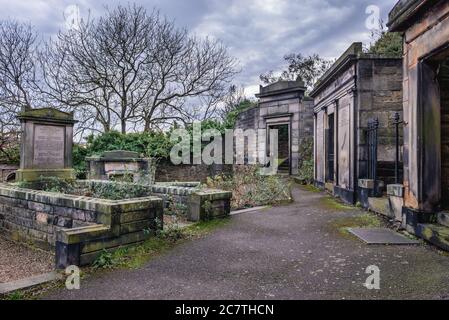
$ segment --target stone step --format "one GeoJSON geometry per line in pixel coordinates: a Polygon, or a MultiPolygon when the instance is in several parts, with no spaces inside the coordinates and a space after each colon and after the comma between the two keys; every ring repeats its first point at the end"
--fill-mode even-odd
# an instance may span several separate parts
{"type": "Polygon", "coordinates": [[[390,199],[387,197],[378,197],[380,198],[374,197],[370,197],[372,198],[368,198],[369,208],[372,211],[376,213],[381,214],[390,218],[395,218],[395,214],[390,205],[390,199]]]}
{"type": "Polygon", "coordinates": [[[437,214],[438,222],[438,223],[443,226],[449,227],[449,212],[441,212],[437,214]]]}

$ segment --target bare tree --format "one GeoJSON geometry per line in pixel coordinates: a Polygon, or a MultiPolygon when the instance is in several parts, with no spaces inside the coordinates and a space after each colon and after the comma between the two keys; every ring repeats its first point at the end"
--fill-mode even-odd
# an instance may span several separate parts
{"type": "Polygon", "coordinates": [[[3,159],[12,160],[13,155],[9,153],[12,147],[18,143],[18,138],[20,130],[18,121],[16,117],[20,110],[31,108],[36,102],[35,69],[36,35],[31,26],[19,23],[15,21],[0,21],[0,152],[3,159]]]}
{"type": "Polygon", "coordinates": [[[235,60],[228,56],[227,50],[220,42],[207,39],[202,40],[189,36],[186,30],[176,28],[173,22],[161,16],[155,10],[149,15],[143,7],[132,5],[124,7],[120,6],[107,12],[105,16],[95,20],[80,21],[78,28],[59,33],[56,40],[48,44],[40,56],[46,88],[45,96],[73,109],[83,116],[83,126],[89,128],[101,126],[104,131],[113,130],[117,125],[124,133],[131,125],[135,129],[148,130],[161,123],[173,120],[187,119],[190,113],[188,99],[203,96],[219,96],[235,73],[235,60]]]}
{"type": "Polygon", "coordinates": [[[230,112],[236,110],[240,107],[243,102],[249,101],[245,94],[245,91],[243,87],[239,87],[235,85],[231,85],[233,86],[230,86],[226,95],[223,100],[223,104],[221,109],[220,107],[220,118],[224,120],[230,112]]]}
{"type": "Polygon", "coordinates": [[[291,80],[293,81],[299,78],[303,81],[308,90],[311,91],[318,80],[332,65],[335,61],[322,58],[317,54],[314,54],[309,56],[305,56],[300,53],[296,54],[290,54],[285,56],[284,59],[288,65],[287,69],[283,71],[280,76],[275,76],[272,70],[260,76],[261,81],[267,84],[282,80],[291,80]]]}

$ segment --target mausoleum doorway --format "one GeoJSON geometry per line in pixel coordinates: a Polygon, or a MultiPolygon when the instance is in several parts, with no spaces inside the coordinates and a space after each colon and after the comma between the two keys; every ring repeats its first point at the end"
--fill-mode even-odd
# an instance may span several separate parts
{"type": "MultiPolygon", "coordinates": [[[[277,157],[278,171],[279,173],[290,174],[291,170],[290,171],[291,166],[290,137],[290,133],[289,124],[278,124],[274,125],[269,125],[269,130],[277,130],[278,134],[278,159],[277,157]]],[[[268,146],[272,145],[268,141],[268,146]]]]}
{"type": "Polygon", "coordinates": [[[422,160],[424,165],[422,174],[423,182],[424,200],[427,199],[433,211],[444,210],[449,210],[449,48],[440,50],[420,62],[420,73],[419,94],[421,102],[422,125],[424,138],[423,145],[424,154],[422,160]]]}

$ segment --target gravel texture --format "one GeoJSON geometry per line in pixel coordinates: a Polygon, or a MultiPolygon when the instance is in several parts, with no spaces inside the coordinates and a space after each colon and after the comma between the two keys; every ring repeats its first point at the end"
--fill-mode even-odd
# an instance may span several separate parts
{"type": "Polygon", "coordinates": [[[54,257],[52,253],[47,252],[40,250],[31,248],[27,246],[10,241],[0,237],[0,283],[5,283],[41,274],[50,272],[54,270],[54,257]]]}

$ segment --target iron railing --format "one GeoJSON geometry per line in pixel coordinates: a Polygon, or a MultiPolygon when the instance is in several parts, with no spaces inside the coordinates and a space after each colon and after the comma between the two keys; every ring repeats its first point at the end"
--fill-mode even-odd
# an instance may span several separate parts
{"type": "Polygon", "coordinates": [[[395,127],[395,183],[398,184],[400,183],[399,179],[400,153],[400,136],[399,132],[400,126],[404,122],[400,120],[400,114],[396,112],[394,115],[393,120],[393,124],[395,127]]]}
{"type": "Polygon", "coordinates": [[[379,121],[376,117],[376,119],[372,119],[368,121],[367,137],[368,149],[368,179],[372,179],[376,184],[377,180],[377,165],[378,139],[378,135],[379,121]]]}

